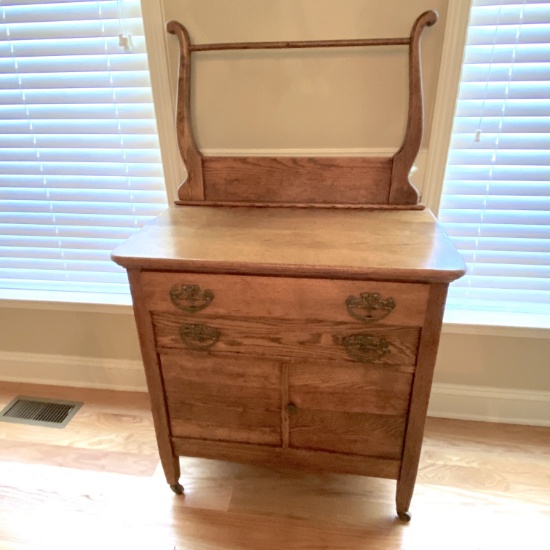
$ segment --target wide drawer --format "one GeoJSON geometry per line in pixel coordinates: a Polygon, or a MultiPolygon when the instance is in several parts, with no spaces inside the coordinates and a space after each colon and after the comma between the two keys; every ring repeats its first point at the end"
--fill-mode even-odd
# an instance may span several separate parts
{"type": "Polygon", "coordinates": [[[204,315],[241,317],[343,321],[353,321],[364,325],[385,324],[405,326],[423,326],[430,285],[367,281],[226,275],[187,273],[153,272],[144,271],[141,275],[141,285],[147,308],[154,312],[177,312],[199,318],[204,315]]]}
{"type": "Polygon", "coordinates": [[[222,358],[190,351],[185,353],[166,352],[160,356],[171,434],[176,437],[270,445],[281,445],[281,371],[279,363],[265,359],[252,359],[240,357],[222,358]]]}
{"type": "Polygon", "coordinates": [[[412,368],[415,364],[419,342],[420,329],[414,327],[374,326],[364,327],[355,322],[334,322],[315,320],[286,320],[263,318],[236,318],[205,316],[197,319],[166,313],[154,313],[153,320],[157,348],[161,350],[170,349],[192,350],[207,355],[210,351],[228,355],[246,355],[284,360],[319,359],[390,365],[412,368]]]}

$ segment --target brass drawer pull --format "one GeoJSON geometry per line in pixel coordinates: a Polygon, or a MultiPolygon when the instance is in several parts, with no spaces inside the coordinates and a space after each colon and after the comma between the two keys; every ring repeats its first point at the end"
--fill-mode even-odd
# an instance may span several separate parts
{"type": "Polygon", "coordinates": [[[392,312],[396,305],[395,300],[391,297],[383,300],[379,293],[361,293],[359,299],[355,296],[351,295],[346,299],[346,304],[348,312],[352,317],[363,322],[368,323],[379,321],[387,316],[392,312]]]}
{"type": "Polygon", "coordinates": [[[185,324],[180,327],[179,332],[181,340],[189,349],[203,351],[209,350],[211,348],[217,343],[220,337],[221,333],[218,329],[201,324],[185,324]]]}
{"type": "Polygon", "coordinates": [[[361,334],[354,334],[343,338],[342,343],[346,350],[346,351],[351,358],[363,363],[369,363],[374,362],[380,359],[389,352],[389,342],[383,338],[377,338],[369,335],[361,334]]]}
{"type": "Polygon", "coordinates": [[[214,292],[208,288],[203,291],[201,291],[200,285],[178,284],[173,286],[169,293],[171,302],[180,309],[189,313],[195,313],[204,309],[211,303],[214,298],[214,292]]]}

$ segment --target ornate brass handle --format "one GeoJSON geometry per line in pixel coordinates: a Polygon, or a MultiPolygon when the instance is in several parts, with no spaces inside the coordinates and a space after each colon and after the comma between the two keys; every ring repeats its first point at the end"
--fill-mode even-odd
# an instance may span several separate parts
{"type": "Polygon", "coordinates": [[[204,351],[208,350],[214,346],[219,340],[221,333],[218,329],[202,324],[185,324],[180,327],[179,332],[182,342],[189,348],[193,350],[204,351]]]}
{"type": "Polygon", "coordinates": [[[347,336],[342,339],[342,343],[346,350],[346,351],[351,358],[363,363],[369,363],[377,361],[389,352],[389,342],[383,338],[378,338],[364,334],[356,334],[347,336]]]}
{"type": "Polygon", "coordinates": [[[396,305],[395,300],[391,297],[383,300],[379,293],[361,293],[359,297],[351,295],[346,300],[346,304],[348,312],[352,317],[366,323],[376,322],[384,318],[392,312],[396,305]]]}
{"type": "Polygon", "coordinates": [[[202,291],[199,285],[190,284],[178,284],[173,286],[169,293],[172,303],[180,309],[189,313],[195,313],[204,309],[211,303],[214,298],[214,292],[208,288],[202,291]]]}

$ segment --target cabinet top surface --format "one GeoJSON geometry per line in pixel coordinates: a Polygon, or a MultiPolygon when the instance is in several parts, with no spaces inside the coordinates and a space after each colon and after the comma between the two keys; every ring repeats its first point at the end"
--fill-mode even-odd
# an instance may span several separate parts
{"type": "Polygon", "coordinates": [[[461,276],[465,270],[464,263],[452,244],[429,210],[357,210],[235,207],[179,206],[170,208],[131,237],[113,252],[112,260],[129,269],[173,270],[224,273],[342,278],[377,279],[405,281],[449,282],[461,276]]]}

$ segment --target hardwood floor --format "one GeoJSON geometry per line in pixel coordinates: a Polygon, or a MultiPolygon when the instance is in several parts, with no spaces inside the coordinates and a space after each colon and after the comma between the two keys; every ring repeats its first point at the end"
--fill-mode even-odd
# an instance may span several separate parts
{"type": "Polygon", "coordinates": [[[181,459],[185,497],[176,497],[167,486],[160,468],[147,394],[1,383],[0,388],[0,409],[16,395],[55,397],[85,401],[82,408],[64,430],[0,422],[0,550],[25,549],[72,549],[285,550],[325,549],[330,550],[387,550],[402,549],[435,550],[550,549],[550,428],[543,428],[429,419],[417,485],[411,508],[413,519],[409,525],[395,520],[395,481],[255,467],[200,459],[181,459]]]}

